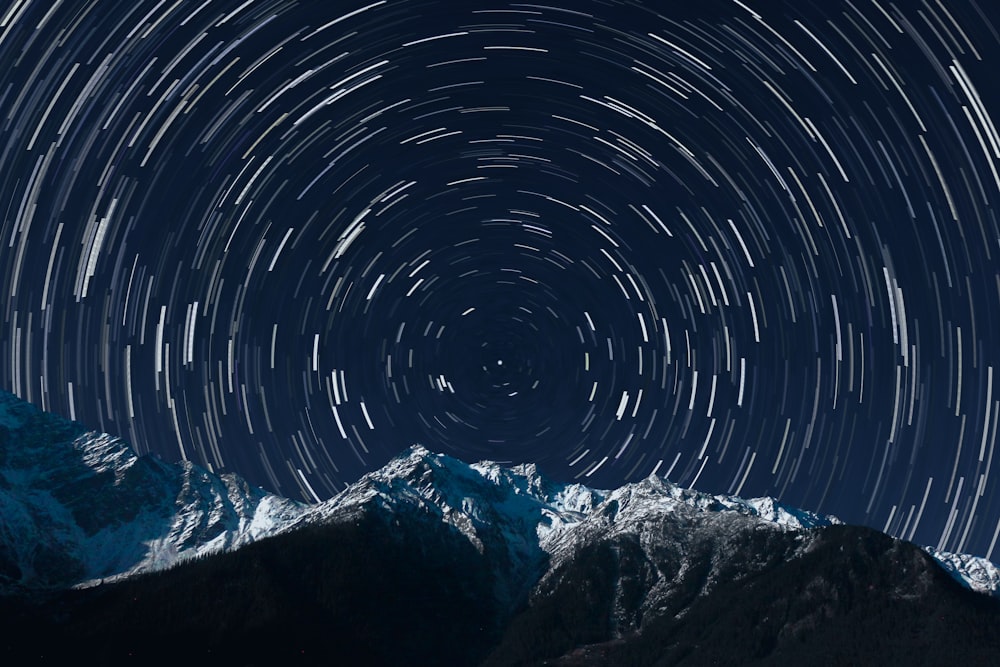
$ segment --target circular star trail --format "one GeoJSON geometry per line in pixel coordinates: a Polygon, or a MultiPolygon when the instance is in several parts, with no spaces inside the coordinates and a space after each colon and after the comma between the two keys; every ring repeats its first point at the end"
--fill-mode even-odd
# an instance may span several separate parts
{"type": "Polygon", "coordinates": [[[362,1],[355,4],[293,1],[59,2],[16,0],[0,16],[0,158],[3,387],[41,406],[129,439],[139,450],[239,474],[276,492],[308,500],[325,499],[414,442],[467,460],[534,461],[552,477],[608,488],[655,473],[706,490],[778,498],[940,548],[993,555],[1000,529],[1000,483],[994,462],[999,414],[1000,158],[997,9],[973,0],[798,2],[719,0],[692,3],[362,1]]]}

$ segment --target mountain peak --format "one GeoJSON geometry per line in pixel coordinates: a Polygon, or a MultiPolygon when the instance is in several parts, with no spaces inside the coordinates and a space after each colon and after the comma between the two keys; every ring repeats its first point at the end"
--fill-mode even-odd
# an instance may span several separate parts
{"type": "Polygon", "coordinates": [[[438,456],[423,445],[416,442],[395,458],[422,458],[435,457],[438,456]]]}
{"type": "Polygon", "coordinates": [[[357,484],[377,482],[389,484],[405,482],[415,486],[424,486],[440,477],[440,471],[450,470],[460,475],[463,468],[468,468],[466,464],[445,454],[432,452],[421,444],[414,444],[391,459],[381,468],[373,471],[362,477],[357,484]],[[435,471],[439,471],[435,477],[435,471]]]}

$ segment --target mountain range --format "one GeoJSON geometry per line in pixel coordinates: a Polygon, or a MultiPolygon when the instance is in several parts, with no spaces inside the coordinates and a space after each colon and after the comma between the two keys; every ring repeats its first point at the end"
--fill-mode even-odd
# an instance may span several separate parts
{"type": "Polygon", "coordinates": [[[1000,575],[987,559],[930,550],[769,499],[703,494],[655,476],[611,491],[549,481],[531,464],[465,463],[415,445],[326,502],[308,506],[265,492],[232,475],[219,476],[190,463],[172,464],[137,454],[121,440],[40,410],[0,391],[0,628],[0,651],[30,664],[90,655],[103,665],[224,656],[221,664],[619,665],[957,664],[995,664],[1000,652],[1000,575]]]}

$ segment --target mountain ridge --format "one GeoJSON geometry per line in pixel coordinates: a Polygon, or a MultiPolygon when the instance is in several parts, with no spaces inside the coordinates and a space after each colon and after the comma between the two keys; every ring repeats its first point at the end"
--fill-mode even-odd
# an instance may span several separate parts
{"type": "MultiPolygon", "coordinates": [[[[324,503],[306,505],[270,494],[232,474],[217,475],[189,462],[169,464],[148,456],[140,457],[120,438],[87,430],[81,425],[42,411],[12,395],[0,391],[0,529],[0,588],[87,585],[171,567],[182,561],[232,549],[309,524],[346,521],[373,507],[385,512],[421,512],[454,527],[481,553],[488,552],[505,583],[498,595],[510,601],[520,599],[539,578],[596,536],[627,533],[664,516],[691,517],[701,514],[732,515],[779,530],[802,531],[841,523],[838,519],[788,506],[770,497],[747,499],[686,489],[655,475],[610,491],[554,482],[541,475],[533,463],[507,466],[488,460],[470,464],[415,444],[324,503]]],[[[972,590],[1000,596],[1000,570],[987,559],[924,548],[953,578],[972,590]]]]}
{"type": "Polygon", "coordinates": [[[487,460],[471,464],[414,445],[324,503],[304,506],[268,493],[233,475],[216,475],[191,463],[173,464],[137,455],[123,441],[44,413],[0,393],[0,597],[0,653],[24,664],[67,662],[86,655],[100,664],[168,664],[223,655],[234,664],[328,664],[525,666],[873,664],[934,665],[956,660],[978,665],[1000,653],[1000,596],[980,595],[969,589],[996,592],[996,567],[966,554],[936,554],[868,527],[843,525],[835,518],[787,506],[770,497],[747,499],[686,489],[656,475],[609,491],[548,479],[532,464],[509,466],[487,460]]]}

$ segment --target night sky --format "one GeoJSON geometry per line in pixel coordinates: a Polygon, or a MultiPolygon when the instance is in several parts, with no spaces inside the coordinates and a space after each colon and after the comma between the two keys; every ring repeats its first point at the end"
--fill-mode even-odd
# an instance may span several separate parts
{"type": "Polygon", "coordinates": [[[1000,532],[1000,479],[994,463],[1000,407],[1000,138],[1000,8],[991,0],[702,0],[694,2],[544,0],[544,4],[496,1],[157,0],[7,0],[0,19],[0,388],[170,460],[187,459],[301,500],[324,500],[415,442],[468,461],[536,462],[549,477],[608,489],[655,473],[710,492],[765,495],[940,548],[993,557],[1000,532]]]}

